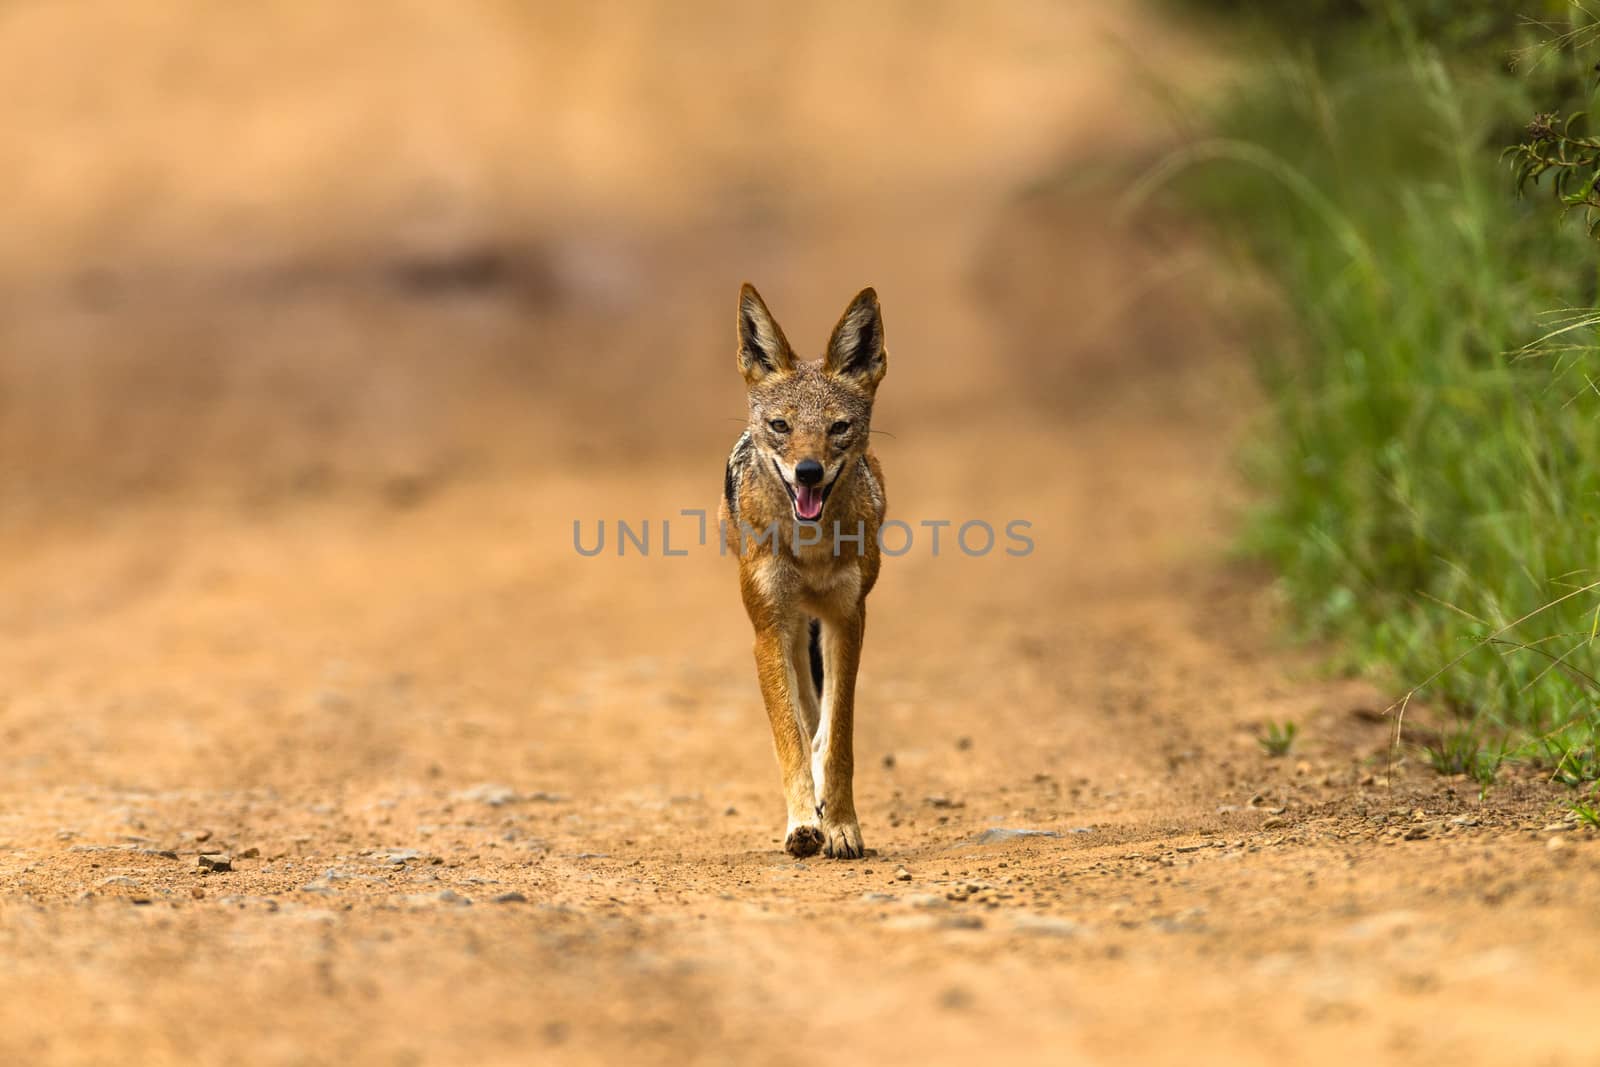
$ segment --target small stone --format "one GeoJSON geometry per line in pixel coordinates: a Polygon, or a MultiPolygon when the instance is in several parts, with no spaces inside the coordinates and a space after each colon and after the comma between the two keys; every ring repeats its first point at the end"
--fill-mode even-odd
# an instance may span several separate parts
{"type": "Polygon", "coordinates": [[[385,865],[396,866],[401,866],[411,863],[423,861],[424,857],[420,851],[415,849],[393,848],[385,850],[375,857],[374,862],[385,865]]]}
{"type": "Polygon", "coordinates": [[[307,908],[288,913],[288,917],[298,922],[326,924],[330,925],[338,923],[340,919],[339,914],[331,910],[307,908]]]}
{"type": "Polygon", "coordinates": [[[511,891],[499,894],[491,898],[492,903],[508,904],[511,903],[527,903],[527,898],[523,893],[516,891],[511,891]]]}
{"type": "Polygon", "coordinates": [[[459,801],[481,803],[493,807],[499,807],[514,803],[520,799],[516,791],[507,786],[493,783],[484,783],[456,792],[452,799],[459,801]]]}
{"type": "Polygon", "coordinates": [[[239,858],[248,859],[260,858],[261,853],[259,848],[252,846],[239,853],[239,858]]]}
{"type": "Polygon", "coordinates": [[[411,910],[418,910],[437,907],[439,903],[438,897],[433,894],[418,893],[402,895],[399,899],[399,903],[404,907],[411,910]]]}
{"type": "Polygon", "coordinates": [[[1267,818],[1261,825],[1263,829],[1271,829],[1280,828],[1286,825],[1286,821],[1281,817],[1276,816],[1267,818]]]}
{"type": "Polygon", "coordinates": [[[233,870],[232,859],[227,853],[205,853],[198,856],[197,865],[208,872],[229,872],[233,870]]]}
{"type": "Polygon", "coordinates": [[[901,866],[895,870],[893,877],[897,881],[910,881],[912,877],[911,873],[905,867],[901,866]]]}
{"type": "Polygon", "coordinates": [[[893,753],[887,753],[883,757],[882,762],[883,768],[892,770],[896,765],[896,759],[893,753]]]}
{"type": "Polygon", "coordinates": [[[1557,836],[1552,836],[1547,839],[1546,844],[1547,849],[1552,852],[1560,851],[1567,847],[1567,842],[1563,837],[1557,836]]]}
{"type": "MultiPolygon", "coordinates": [[[[1062,835],[1057,831],[1037,829],[992,827],[981,832],[974,840],[976,844],[983,845],[999,844],[1027,838],[1057,838],[1062,835]]],[[[1075,829],[1073,832],[1082,832],[1075,829]]]]}
{"type": "Polygon", "coordinates": [[[725,809],[724,816],[736,816],[738,812],[737,808],[731,805],[725,809]]]}
{"type": "Polygon", "coordinates": [[[116,887],[131,888],[135,889],[140,888],[140,884],[133,878],[125,876],[111,876],[101,880],[98,884],[102,887],[116,887]]]}
{"type": "Polygon", "coordinates": [[[1017,932],[1046,937],[1080,937],[1086,932],[1081,925],[1068,919],[1022,912],[1015,914],[1012,918],[1013,927],[1017,932]]]}
{"type": "Polygon", "coordinates": [[[965,807],[964,802],[942,795],[930,795],[925,798],[925,803],[930,807],[938,809],[955,809],[965,807]]]}
{"type": "Polygon", "coordinates": [[[146,848],[140,850],[140,854],[151,857],[175,860],[179,859],[179,854],[175,851],[162,849],[146,848]]]}
{"type": "Polygon", "coordinates": [[[969,751],[973,745],[972,738],[965,736],[957,738],[955,746],[958,751],[969,751]]]}

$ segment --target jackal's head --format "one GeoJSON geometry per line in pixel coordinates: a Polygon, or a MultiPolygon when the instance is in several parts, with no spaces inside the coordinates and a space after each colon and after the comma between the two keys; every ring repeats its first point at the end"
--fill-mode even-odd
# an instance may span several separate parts
{"type": "Polygon", "coordinates": [[[798,521],[819,522],[827,499],[841,475],[867,450],[873,399],[887,366],[881,310],[874,289],[864,289],[850,303],[834,329],[821,362],[800,362],[759,294],[748,282],[742,287],[738,308],[738,366],[748,386],[749,436],[764,466],[776,473],[789,495],[798,521]]]}

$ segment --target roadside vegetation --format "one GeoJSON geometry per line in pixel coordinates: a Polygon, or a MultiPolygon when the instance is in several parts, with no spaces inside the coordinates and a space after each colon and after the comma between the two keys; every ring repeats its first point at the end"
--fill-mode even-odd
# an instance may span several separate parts
{"type": "Polygon", "coordinates": [[[1595,329],[1600,247],[1586,232],[1599,205],[1600,145],[1579,113],[1590,110],[1600,50],[1584,7],[1541,0],[1333,0],[1295,5],[1193,0],[1183,6],[1253,44],[1216,113],[1199,119],[1207,133],[1146,180],[1145,190],[1174,181],[1196,214],[1256,267],[1281,296],[1282,314],[1259,333],[1258,365],[1272,411],[1248,458],[1263,501],[1246,532],[1247,550],[1271,563],[1306,635],[1333,639],[1341,667],[1373,675],[1403,697],[1407,744],[1441,772],[1469,775],[1488,788],[1505,760],[1536,764],[1589,797],[1600,768],[1600,366],[1595,329]]]}

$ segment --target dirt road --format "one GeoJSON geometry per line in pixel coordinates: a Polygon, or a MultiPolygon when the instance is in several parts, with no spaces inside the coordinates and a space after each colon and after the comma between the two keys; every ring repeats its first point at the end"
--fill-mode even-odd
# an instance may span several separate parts
{"type": "MultiPolygon", "coordinates": [[[[374,401],[369,374],[303,379],[368,403],[354,435],[291,419],[324,448],[311,463],[286,444],[285,418],[222,390],[219,424],[176,423],[186,480],[145,485],[141,456],[112,492],[78,461],[120,451],[62,431],[28,484],[36,495],[81,473],[92,493],[12,500],[0,530],[0,1062],[22,1064],[973,1063],[1600,1063],[1589,1036],[1600,840],[1563,822],[1558,793],[1515,777],[1491,793],[1385,757],[1384,699],[1360,683],[1324,680],[1281,641],[1264,578],[1227,560],[1242,493],[1232,456],[1253,404],[1243,361],[1194,296],[1215,271],[1179,236],[1116,224],[1103,184],[1071,180],[1020,196],[1041,166],[1078,176],[1149,150],[1128,137],[1103,144],[1105,105],[1123,92],[1104,34],[1155,31],[1103,15],[1023,6],[996,63],[1084,61],[1023,128],[1004,127],[919,186],[905,167],[857,186],[841,161],[828,195],[611,242],[559,237],[554,305],[467,286],[438,298],[331,276],[187,303],[183,287],[58,313],[70,329],[9,328],[38,346],[138,362],[201,337],[259,368],[264,352],[381,353],[409,373],[445,351],[468,367],[467,386],[412,374],[374,401]],[[781,852],[783,812],[731,561],[697,545],[685,508],[715,508],[723,458],[743,410],[730,342],[733,299],[742,276],[758,281],[794,341],[814,352],[849,294],[870,281],[883,296],[892,362],[877,418],[893,513],[918,532],[875,591],[860,690],[857,793],[869,858],[796,862],[781,852]],[[1036,549],[1024,558],[932,550],[923,521],[1028,521],[1036,549]],[[1301,726],[1295,750],[1272,759],[1255,740],[1267,719],[1301,726]],[[652,553],[615,555],[616,520],[652,524],[652,553]],[[573,551],[573,521],[612,533],[600,557],[573,551]]],[[[22,471],[29,423],[16,415],[9,463],[22,471]]]]}

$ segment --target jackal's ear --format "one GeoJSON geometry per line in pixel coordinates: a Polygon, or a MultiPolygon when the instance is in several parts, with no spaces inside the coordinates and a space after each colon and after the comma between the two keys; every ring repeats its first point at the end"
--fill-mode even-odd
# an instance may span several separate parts
{"type": "Polygon", "coordinates": [[[884,345],[884,328],[876,291],[870,287],[863,290],[853,299],[836,326],[830,339],[824,362],[824,370],[830,374],[855,378],[874,389],[886,372],[887,354],[884,345]]]}
{"type": "Polygon", "coordinates": [[[741,289],[737,318],[738,332],[738,366],[746,381],[752,385],[771,374],[793,371],[794,355],[783,333],[759,294],[751,284],[745,283],[741,289]]]}

